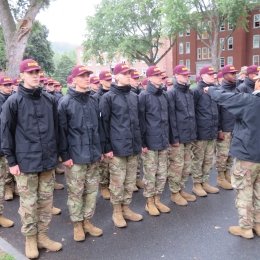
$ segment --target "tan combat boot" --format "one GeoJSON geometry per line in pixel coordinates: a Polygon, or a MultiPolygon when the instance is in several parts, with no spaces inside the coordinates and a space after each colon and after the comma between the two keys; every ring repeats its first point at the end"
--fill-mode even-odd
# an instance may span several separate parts
{"type": "Polygon", "coordinates": [[[231,177],[230,173],[226,171],[224,174],[225,175],[225,179],[231,184],[231,177]]]}
{"type": "Polygon", "coordinates": [[[64,185],[55,181],[54,188],[56,190],[60,190],[64,189],[64,185]]]}
{"type": "Polygon", "coordinates": [[[196,194],[197,196],[202,197],[206,197],[207,195],[206,191],[203,189],[201,183],[194,183],[193,186],[192,192],[196,194]]]}
{"type": "Polygon", "coordinates": [[[84,226],[83,224],[84,231],[85,233],[89,233],[92,236],[98,237],[102,235],[103,235],[103,233],[102,229],[99,228],[93,225],[90,221],[91,220],[85,219],[84,222],[84,226]]]}
{"type": "Polygon", "coordinates": [[[219,189],[210,185],[208,182],[204,182],[203,184],[202,182],[202,188],[208,193],[214,194],[219,192],[219,189]]]}
{"type": "Polygon", "coordinates": [[[134,221],[134,222],[141,221],[143,218],[144,217],[140,214],[136,213],[130,209],[128,205],[124,205],[122,206],[123,210],[123,215],[124,219],[134,221]]]}
{"type": "Polygon", "coordinates": [[[116,204],[118,205],[113,205],[113,212],[112,219],[114,223],[115,226],[118,227],[123,228],[121,227],[126,227],[127,225],[127,224],[124,218],[122,213],[122,209],[121,204],[116,204]]]}
{"type": "Polygon", "coordinates": [[[34,236],[26,236],[25,249],[25,253],[27,258],[31,259],[35,259],[38,258],[39,254],[38,248],[37,245],[37,235],[32,235],[34,236]]]}
{"type": "Polygon", "coordinates": [[[196,196],[188,193],[182,190],[181,189],[180,194],[186,201],[192,202],[196,201],[196,196]]]}
{"type": "Polygon", "coordinates": [[[0,215],[0,226],[7,228],[12,227],[14,224],[15,223],[2,215],[0,215]]]}
{"type": "Polygon", "coordinates": [[[147,197],[147,202],[145,208],[146,211],[152,216],[159,216],[160,214],[160,213],[156,206],[155,205],[154,197],[149,197],[148,199],[147,197]]]}
{"type": "Polygon", "coordinates": [[[226,180],[224,172],[219,172],[217,178],[217,182],[218,186],[226,190],[231,190],[233,189],[231,184],[226,180]]]}
{"type": "Polygon", "coordinates": [[[51,213],[53,214],[51,215],[57,215],[61,214],[61,209],[59,208],[57,208],[53,206],[52,209],[51,213]]]}
{"type": "Polygon", "coordinates": [[[44,248],[50,251],[54,251],[52,252],[58,251],[62,249],[62,244],[58,242],[52,240],[48,237],[46,233],[38,233],[38,239],[37,244],[38,242],[38,248],[40,249],[44,248]]]}
{"type": "Polygon", "coordinates": [[[228,231],[232,234],[236,236],[239,236],[249,239],[253,238],[254,236],[252,229],[244,229],[238,226],[231,226],[228,231]]]}
{"type": "Polygon", "coordinates": [[[83,227],[82,221],[80,221],[72,223],[74,224],[74,240],[79,242],[80,241],[84,241],[85,239],[85,233],[83,227]]]}
{"type": "Polygon", "coordinates": [[[171,196],[171,201],[176,203],[176,204],[180,206],[184,206],[188,205],[188,204],[187,200],[182,197],[179,192],[175,193],[172,193],[171,196]]]}
{"type": "Polygon", "coordinates": [[[164,213],[168,213],[172,210],[170,208],[163,204],[160,200],[160,196],[158,195],[157,194],[154,198],[156,208],[161,212],[164,213]]]}
{"type": "Polygon", "coordinates": [[[136,181],[136,185],[139,189],[143,189],[144,188],[144,184],[143,180],[142,180],[139,178],[138,177],[136,181]]]}
{"type": "Polygon", "coordinates": [[[260,223],[255,223],[254,226],[253,230],[254,228],[254,230],[258,237],[259,235],[260,237],[260,223]]]}
{"type": "Polygon", "coordinates": [[[6,185],[5,186],[5,193],[4,198],[6,201],[13,200],[13,196],[14,190],[12,186],[13,185],[8,184],[6,185]]]}
{"type": "Polygon", "coordinates": [[[103,186],[101,186],[101,190],[100,191],[102,196],[105,200],[109,200],[110,198],[110,192],[108,188],[109,187],[103,186]]]}

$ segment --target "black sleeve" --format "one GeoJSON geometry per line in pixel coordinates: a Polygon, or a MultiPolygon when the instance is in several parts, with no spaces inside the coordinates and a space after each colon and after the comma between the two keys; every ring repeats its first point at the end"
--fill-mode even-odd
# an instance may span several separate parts
{"type": "Polygon", "coordinates": [[[146,105],[146,97],[144,92],[142,93],[140,93],[138,97],[139,105],[139,119],[141,134],[142,142],[142,146],[143,148],[147,147],[146,138],[146,105]]]}

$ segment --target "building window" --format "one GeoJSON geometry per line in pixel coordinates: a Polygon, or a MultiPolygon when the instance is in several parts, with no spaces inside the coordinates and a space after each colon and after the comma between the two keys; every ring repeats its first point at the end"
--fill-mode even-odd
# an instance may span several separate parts
{"type": "Polygon", "coordinates": [[[212,58],[211,53],[211,51],[209,47],[208,50],[208,59],[211,59],[212,58]]]}
{"type": "Polygon", "coordinates": [[[208,39],[209,37],[209,35],[207,31],[204,31],[201,36],[202,39],[208,39]]]}
{"type": "Polygon", "coordinates": [[[233,23],[232,25],[229,21],[228,23],[228,30],[233,30],[233,23]]]}
{"type": "Polygon", "coordinates": [[[260,28],[260,14],[255,14],[254,17],[254,28],[260,28]]]}
{"type": "Polygon", "coordinates": [[[190,28],[189,28],[187,29],[186,30],[186,36],[190,36],[190,28]]]}
{"type": "Polygon", "coordinates": [[[186,54],[190,54],[190,42],[186,42],[186,54]]]}
{"type": "Polygon", "coordinates": [[[222,57],[220,59],[220,68],[223,68],[225,65],[225,59],[226,58],[222,57]]]}
{"type": "Polygon", "coordinates": [[[179,54],[183,54],[184,52],[183,47],[183,43],[181,43],[183,42],[179,43],[179,54]]]}
{"type": "Polygon", "coordinates": [[[225,39],[224,38],[220,38],[220,47],[223,52],[225,49],[225,39]]]}
{"type": "Polygon", "coordinates": [[[225,24],[224,23],[220,25],[220,31],[225,31],[225,24]]]}
{"type": "Polygon", "coordinates": [[[260,35],[254,35],[253,38],[253,48],[260,48],[260,35]]]}
{"type": "Polygon", "coordinates": [[[182,60],[180,60],[179,63],[179,65],[184,65],[184,61],[182,60]]]}
{"type": "Polygon", "coordinates": [[[204,59],[208,59],[208,48],[207,47],[203,47],[202,50],[202,57],[203,61],[204,59]]]}
{"type": "Polygon", "coordinates": [[[179,32],[179,37],[183,37],[183,32],[179,32]]]}
{"type": "Polygon", "coordinates": [[[227,65],[233,65],[233,56],[228,56],[227,59],[227,65]]]}
{"type": "Polygon", "coordinates": [[[253,55],[253,65],[260,66],[259,55],[253,55]]]}
{"type": "Polygon", "coordinates": [[[229,37],[227,43],[227,49],[229,50],[233,50],[233,37],[229,37]]]}
{"type": "Polygon", "coordinates": [[[202,56],[201,58],[201,48],[197,48],[197,60],[201,60],[202,56]]]}
{"type": "Polygon", "coordinates": [[[190,59],[187,59],[186,62],[186,66],[190,71],[190,59]]]}

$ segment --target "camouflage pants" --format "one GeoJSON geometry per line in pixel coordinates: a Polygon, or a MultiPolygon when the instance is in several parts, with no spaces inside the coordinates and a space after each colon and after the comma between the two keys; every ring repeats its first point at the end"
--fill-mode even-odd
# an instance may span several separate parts
{"type": "Polygon", "coordinates": [[[148,152],[144,154],[143,153],[144,173],[144,197],[153,197],[153,196],[162,194],[162,193],[164,189],[168,174],[167,168],[168,164],[168,149],[164,149],[166,150],[156,151],[148,150],[148,152]]]}
{"type": "Polygon", "coordinates": [[[230,156],[229,153],[232,136],[231,137],[231,132],[223,132],[224,136],[224,140],[217,140],[216,147],[216,154],[217,158],[216,163],[216,167],[218,172],[228,172],[230,173],[233,166],[233,157],[230,156]]]}
{"type": "Polygon", "coordinates": [[[71,222],[76,222],[81,221],[85,219],[91,219],[94,214],[96,206],[96,202],[98,191],[99,181],[100,177],[98,173],[97,169],[99,162],[94,163],[81,165],[75,163],[70,169],[68,168],[65,173],[68,193],[68,199],[67,203],[69,210],[71,222]]]}
{"type": "Polygon", "coordinates": [[[108,187],[109,185],[109,180],[110,176],[109,169],[110,158],[106,158],[106,157],[100,162],[99,166],[100,176],[100,184],[103,186],[108,187]]]}
{"type": "Polygon", "coordinates": [[[109,187],[111,194],[110,200],[113,205],[121,204],[128,205],[132,202],[132,194],[136,184],[136,179],[137,169],[138,159],[137,161],[138,156],[134,155],[133,156],[121,157],[114,156],[111,160],[109,167],[110,173],[110,185],[109,187]]]}
{"type": "Polygon", "coordinates": [[[137,177],[135,178],[140,179],[141,179],[141,174],[143,171],[143,163],[142,156],[140,155],[138,155],[138,159],[137,172],[137,177]]]}
{"type": "Polygon", "coordinates": [[[52,213],[51,212],[53,204],[54,177],[54,169],[49,171],[38,173],[22,173],[18,176],[15,176],[20,197],[20,204],[19,213],[21,217],[22,225],[21,232],[26,236],[30,236],[34,235],[38,233],[46,233],[52,217],[52,213]]]}
{"type": "Polygon", "coordinates": [[[171,147],[170,158],[169,156],[170,163],[168,173],[168,179],[169,185],[171,192],[176,193],[185,188],[185,184],[187,181],[190,174],[191,168],[192,159],[191,158],[191,144],[181,144],[177,147],[171,147]]]}
{"type": "Polygon", "coordinates": [[[243,228],[253,228],[254,223],[260,223],[260,163],[255,163],[246,161],[236,160],[235,164],[235,168],[231,178],[232,185],[236,190],[236,208],[238,209],[239,221],[239,226],[243,228]]]}
{"type": "Polygon", "coordinates": [[[208,181],[209,177],[210,170],[212,169],[213,161],[213,157],[215,146],[215,140],[204,140],[202,141],[196,141],[192,143],[192,151],[193,155],[191,168],[193,180],[194,183],[203,183],[208,181]]]}
{"type": "Polygon", "coordinates": [[[6,171],[7,167],[5,157],[3,156],[1,157],[0,158],[0,215],[4,214],[3,213],[4,207],[4,189],[5,181],[6,171]]]}

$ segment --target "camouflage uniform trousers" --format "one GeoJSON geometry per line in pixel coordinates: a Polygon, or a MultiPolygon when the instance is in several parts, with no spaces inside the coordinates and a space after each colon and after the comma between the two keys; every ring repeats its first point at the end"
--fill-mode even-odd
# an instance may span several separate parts
{"type": "Polygon", "coordinates": [[[192,147],[191,147],[193,155],[192,160],[191,168],[193,180],[194,183],[202,183],[207,182],[209,178],[209,174],[212,168],[213,164],[213,158],[215,147],[215,140],[201,140],[203,141],[198,141],[192,142],[192,147]]]}
{"type": "Polygon", "coordinates": [[[164,189],[165,185],[168,175],[168,149],[164,149],[166,150],[156,151],[148,150],[147,153],[143,153],[144,173],[144,197],[152,197],[156,195],[161,195],[164,189]]]}
{"type": "Polygon", "coordinates": [[[108,187],[109,185],[110,174],[109,170],[110,158],[106,158],[106,157],[100,162],[99,166],[100,180],[100,182],[101,186],[108,187]]]}
{"type": "Polygon", "coordinates": [[[216,163],[216,167],[218,172],[224,172],[231,173],[231,170],[233,166],[233,157],[232,157],[229,155],[231,140],[232,139],[231,132],[223,132],[224,138],[224,140],[217,140],[216,147],[216,156],[217,158],[216,163]]]}
{"type": "Polygon", "coordinates": [[[4,207],[4,191],[5,179],[7,166],[6,161],[4,156],[1,156],[0,159],[0,215],[4,214],[3,213],[4,207]]]}
{"type": "Polygon", "coordinates": [[[113,205],[123,204],[128,206],[132,200],[132,196],[136,183],[136,179],[138,160],[138,155],[131,155],[133,156],[119,157],[115,156],[111,159],[109,167],[110,173],[110,183],[109,187],[111,194],[110,200],[113,205]]]}
{"type": "Polygon", "coordinates": [[[141,179],[141,174],[143,171],[143,163],[142,156],[140,155],[138,155],[138,161],[137,170],[137,174],[136,179],[141,179]]]}
{"type": "Polygon", "coordinates": [[[171,147],[171,151],[169,159],[170,163],[168,171],[168,179],[169,185],[171,192],[176,193],[185,188],[185,184],[187,181],[190,174],[191,168],[192,159],[191,158],[191,143],[187,144],[181,144],[180,143],[178,147],[171,147]]]}
{"type": "Polygon", "coordinates": [[[69,169],[68,167],[65,173],[68,193],[68,199],[67,203],[70,215],[71,222],[77,222],[82,221],[85,219],[91,219],[94,214],[96,206],[96,202],[100,177],[99,175],[98,168],[99,162],[94,163],[79,165],[81,164],[75,164],[69,169]]]}
{"type": "Polygon", "coordinates": [[[15,177],[20,197],[20,204],[19,213],[21,217],[22,225],[21,231],[23,235],[28,236],[36,235],[38,233],[46,233],[52,218],[53,195],[54,185],[54,170],[44,171],[46,172],[36,173],[21,173],[21,175],[15,177]]]}
{"type": "Polygon", "coordinates": [[[235,165],[234,171],[231,177],[232,186],[236,189],[236,208],[238,209],[239,221],[239,226],[242,228],[248,228],[252,229],[255,223],[260,223],[260,163],[255,163],[246,161],[236,160],[235,165]]]}

